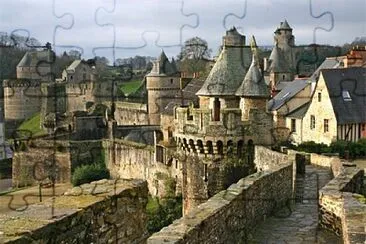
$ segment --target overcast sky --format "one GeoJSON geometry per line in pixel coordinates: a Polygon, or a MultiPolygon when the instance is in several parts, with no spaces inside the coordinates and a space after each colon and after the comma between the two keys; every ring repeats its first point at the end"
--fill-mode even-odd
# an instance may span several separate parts
{"type": "Polygon", "coordinates": [[[15,32],[26,36],[26,32],[18,29],[25,29],[34,37],[44,43],[48,41],[55,45],[54,49],[59,53],[64,50],[76,49],[83,50],[83,58],[90,58],[95,55],[108,57],[111,61],[115,58],[139,55],[157,56],[162,48],[170,56],[176,56],[185,40],[194,36],[198,36],[208,41],[209,46],[215,55],[226,29],[236,25],[249,41],[251,35],[255,35],[258,45],[273,45],[273,33],[281,21],[287,19],[293,30],[295,37],[296,44],[308,44],[312,43],[338,45],[350,42],[356,37],[366,36],[366,0],[248,0],[246,5],[244,0],[187,0],[183,1],[163,0],[91,0],[0,0],[0,32],[15,32]],[[312,5],[312,14],[309,10],[312,5]],[[323,30],[318,28],[320,27],[330,31],[323,30]],[[313,34],[316,28],[315,39],[313,34]]]}

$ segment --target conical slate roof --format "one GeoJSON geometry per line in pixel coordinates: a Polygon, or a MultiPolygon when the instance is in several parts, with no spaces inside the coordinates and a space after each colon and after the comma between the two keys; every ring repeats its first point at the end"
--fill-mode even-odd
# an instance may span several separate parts
{"type": "Polygon", "coordinates": [[[259,67],[256,55],[253,53],[251,66],[250,66],[248,71],[241,85],[238,89],[235,94],[236,96],[247,97],[269,97],[269,91],[266,84],[264,80],[264,77],[259,67]]]}
{"type": "Polygon", "coordinates": [[[292,29],[289,25],[286,19],[285,20],[285,21],[280,23],[280,25],[279,29],[289,30],[293,30],[292,29]]]}
{"type": "Polygon", "coordinates": [[[199,96],[235,95],[236,90],[240,85],[242,80],[245,75],[244,62],[242,53],[242,49],[237,47],[228,47],[224,46],[214,66],[211,70],[208,76],[200,90],[195,94],[199,96]]]}
{"type": "Polygon", "coordinates": [[[160,55],[157,60],[153,62],[153,67],[151,71],[147,76],[167,76],[172,75],[177,73],[177,69],[171,64],[164,51],[162,50],[161,54],[160,55]]]}
{"type": "Polygon", "coordinates": [[[277,44],[272,50],[269,59],[271,62],[269,69],[269,71],[278,72],[289,72],[289,68],[287,64],[286,65],[286,61],[281,49],[277,47],[277,44]]]}

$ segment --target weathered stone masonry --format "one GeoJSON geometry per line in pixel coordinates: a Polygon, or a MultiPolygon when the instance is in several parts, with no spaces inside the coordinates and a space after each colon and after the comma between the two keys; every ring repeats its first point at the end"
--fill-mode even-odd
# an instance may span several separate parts
{"type": "Polygon", "coordinates": [[[231,185],[228,189],[220,192],[201,205],[194,209],[181,219],[174,221],[172,225],[164,228],[150,237],[147,242],[148,244],[167,243],[245,243],[252,228],[266,216],[270,215],[272,211],[284,205],[288,199],[292,198],[292,183],[293,163],[275,167],[270,170],[259,172],[240,180],[235,184],[231,185]]]}
{"type": "Polygon", "coordinates": [[[146,182],[141,180],[103,180],[73,188],[62,196],[56,197],[53,205],[51,200],[38,204],[28,206],[26,210],[18,212],[14,211],[4,216],[0,216],[0,243],[117,243],[145,243],[147,236],[146,224],[147,218],[145,211],[148,191],[146,182]],[[52,216],[52,206],[54,206],[54,215],[52,216]]]}

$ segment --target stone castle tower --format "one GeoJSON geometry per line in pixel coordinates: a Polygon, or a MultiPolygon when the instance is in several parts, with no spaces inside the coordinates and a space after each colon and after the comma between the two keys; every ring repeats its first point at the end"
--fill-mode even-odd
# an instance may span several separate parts
{"type": "Polygon", "coordinates": [[[36,51],[28,51],[23,57],[17,66],[16,70],[17,72],[17,79],[9,80],[4,80],[4,101],[5,119],[9,127],[10,131],[16,127],[22,121],[30,117],[41,110],[41,102],[42,98],[41,83],[46,83],[55,81],[53,78],[54,74],[52,68],[52,64],[55,59],[55,54],[48,45],[44,50],[36,51]]]}
{"type": "Polygon", "coordinates": [[[288,23],[286,19],[285,21],[280,23],[280,25],[274,33],[274,47],[269,58],[269,65],[267,70],[270,74],[270,81],[271,87],[275,87],[280,81],[292,81],[296,72],[296,55],[295,38],[292,33],[292,29],[288,23]]]}
{"type": "Polygon", "coordinates": [[[250,123],[249,119],[254,110],[265,110],[265,105],[269,92],[259,69],[256,52],[252,54],[250,46],[245,45],[245,36],[241,34],[233,27],[223,38],[223,47],[218,59],[201,88],[196,94],[199,98],[200,108],[186,107],[178,107],[175,112],[175,131],[174,136],[178,146],[178,152],[183,168],[183,207],[185,213],[241,178],[253,172],[252,161],[252,150],[255,137],[247,135],[245,125],[250,123]]]}
{"type": "Polygon", "coordinates": [[[180,74],[177,70],[174,61],[172,64],[163,51],[162,52],[158,59],[153,63],[153,67],[150,73],[146,75],[146,86],[148,93],[148,103],[149,123],[152,125],[160,125],[160,114],[168,103],[175,99],[174,95],[181,89],[180,78],[180,74]]]}

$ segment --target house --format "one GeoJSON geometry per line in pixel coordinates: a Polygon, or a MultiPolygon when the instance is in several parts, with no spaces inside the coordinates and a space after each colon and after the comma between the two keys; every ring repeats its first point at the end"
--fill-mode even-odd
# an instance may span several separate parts
{"type": "Polygon", "coordinates": [[[74,60],[71,64],[71,65],[66,68],[62,73],[62,80],[65,81],[72,83],[77,83],[89,81],[94,81],[96,77],[95,78],[96,74],[95,67],[90,64],[86,61],[82,60],[74,60]]]}
{"type": "Polygon", "coordinates": [[[329,144],[333,141],[337,140],[356,141],[366,136],[366,68],[358,67],[352,67],[350,68],[326,69],[320,71],[320,75],[310,99],[309,102],[305,103],[286,115],[286,127],[290,129],[292,142],[299,143],[307,141],[314,141],[318,143],[322,143],[329,144]]]}

